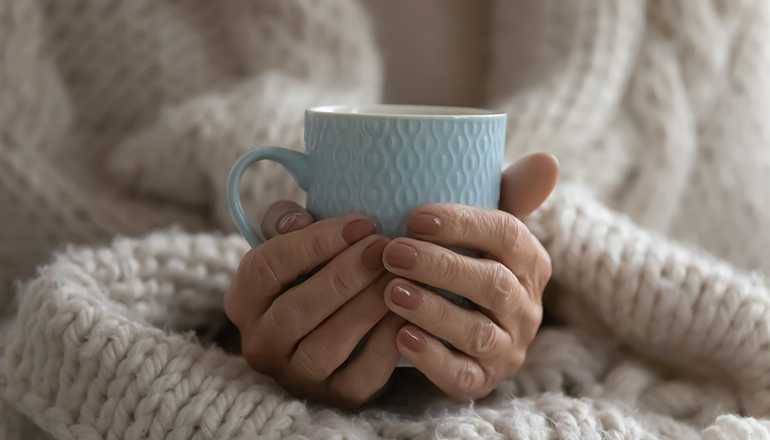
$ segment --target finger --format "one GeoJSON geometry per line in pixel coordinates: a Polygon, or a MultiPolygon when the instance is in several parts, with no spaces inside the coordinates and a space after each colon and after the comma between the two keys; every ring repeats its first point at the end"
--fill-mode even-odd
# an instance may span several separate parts
{"type": "Polygon", "coordinates": [[[558,160],[553,156],[545,153],[535,153],[524,157],[507,168],[502,174],[500,199],[499,208],[519,218],[526,216],[539,207],[551,193],[556,184],[558,178],[559,166],[558,160]]]}
{"type": "Polygon", "coordinates": [[[385,247],[384,256],[384,263],[387,270],[395,275],[449,291],[466,298],[484,308],[492,310],[509,310],[524,299],[529,300],[527,293],[514,274],[499,262],[492,260],[462,256],[443,247],[431,243],[408,238],[397,238],[385,247]]]}
{"type": "Polygon", "coordinates": [[[388,312],[388,307],[384,304],[383,293],[389,281],[394,277],[390,274],[384,273],[372,283],[346,303],[321,324],[301,340],[289,363],[289,369],[298,376],[306,378],[313,383],[317,383],[327,379],[334,371],[346,361],[359,343],[366,335],[388,312]]]}
{"type": "Polygon", "coordinates": [[[474,399],[486,396],[496,384],[479,363],[462,353],[451,351],[440,342],[413,324],[407,324],[399,330],[397,337],[397,346],[399,351],[413,366],[419,370],[433,383],[450,397],[460,400],[474,399]]]}
{"type": "Polygon", "coordinates": [[[299,276],[309,272],[321,264],[328,261],[363,238],[375,233],[375,226],[371,221],[358,215],[350,214],[316,222],[306,228],[278,237],[250,250],[242,259],[238,270],[224,297],[225,311],[228,317],[244,334],[268,308],[278,294],[299,276]]]}
{"type": "Polygon", "coordinates": [[[402,279],[396,279],[389,284],[385,291],[385,302],[391,311],[434,336],[450,343],[453,347],[474,358],[501,358],[513,345],[512,337],[501,328],[486,315],[478,311],[465,309],[450,302],[438,295],[402,279]]]}
{"type": "Polygon", "coordinates": [[[498,210],[486,210],[458,204],[432,204],[419,207],[410,217],[407,223],[407,227],[411,235],[422,240],[444,245],[451,245],[480,250],[487,256],[491,256],[501,262],[517,275],[528,290],[542,290],[551,275],[551,265],[550,258],[541,244],[521,221],[508,213],[498,210]]]}
{"type": "Polygon", "coordinates": [[[293,202],[284,200],[273,203],[268,209],[262,220],[261,226],[261,230],[265,240],[269,240],[274,237],[305,228],[314,222],[312,215],[306,210],[293,202]]]}
{"type": "Polygon", "coordinates": [[[288,290],[275,299],[260,321],[259,330],[263,334],[272,335],[272,339],[282,354],[288,355],[294,348],[296,343],[330,316],[355,295],[363,290],[375,280],[384,270],[382,263],[382,252],[387,242],[383,236],[372,236],[364,239],[349,248],[336,257],[308,280],[288,290]]]}
{"type": "Polygon", "coordinates": [[[333,374],[330,379],[329,386],[330,391],[344,404],[354,406],[362,403],[368,400],[386,385],[388,380],[395,369],[401,356],[396,345],[396,336],[399,330],[405,323],[404,319],[392,314],[387,314],[376,326],[360,354],[353,359],[348,365],[333,374]]]}

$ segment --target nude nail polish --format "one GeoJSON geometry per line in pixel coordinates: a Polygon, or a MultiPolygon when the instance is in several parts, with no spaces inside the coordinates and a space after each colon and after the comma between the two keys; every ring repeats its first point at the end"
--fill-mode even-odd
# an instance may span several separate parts
{"type": "Polygon", "coordinates": [[[374,271],[379,270],[383,268],[382,255],[387,242],[383,240],[378,240],[371,244],[362,252],[361,257],[362,264],[368,269],[374,271]]]}
{"type": "Polygon", "coordinates": [[[420,306],[422,299],[421,293],[412,286],[406,283],[400,282],[393,286],[391,293],[391,298],[394,304],[403,308],[411,310],[417,309],[420,306]]]}
{"type": "Polygon", "coordinates": [[[435,215],[428,213],[419,213],[410,216],[406,226],[408,230],[416,234],[423,235],[432,235],[438,232],[441,227],[440,219],[435,215]]]}
{"type": "Polygon", "coordinates": [[[419,353],[424,351],[427,347],[427,342],[424,336],[418,331],[408,328],[410,327],[405,327],[401,329],[398,335],[398,339],[404,347],[413,352],[419,353]]]}
{"type": "Polygon", "coordinates": [[[303,214],[299,212],[293,212],[283,216],[277,224],[276,229],[278,233],[283,234],[287,233],[291,231],[293,226],[303,217],[303,214]]]}
{"type": "Polygon", "coordinates": [[[367,219],[358,219],[353,221],[345,226],[342,231],[342,238],[348,245],[352,245],[367,236],[374,234],[376,230],[374,223],[367,219]]]}
{"type": "Polygon", "coordinates": [[[400,242],[398,243],[394,243],[386,249],[385,256],[386,261],[392,266],[401,269],[409,270],[415,266],[417,261],[417,250],[413,247],[400,242]]]}

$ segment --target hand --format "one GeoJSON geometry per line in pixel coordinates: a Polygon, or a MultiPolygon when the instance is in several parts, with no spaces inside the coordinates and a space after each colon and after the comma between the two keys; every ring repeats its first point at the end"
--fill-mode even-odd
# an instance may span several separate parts
{"type": "Polygon", "coordinates": [[[392,278],[382,267],[382,252],[388,240],[375,234],[374,223],[358,215],[346,215],[313,223],[313,219],[308,212],[291,202],[279,202],[271,207],[263,219],[262,230],[267,240],[264,244],[250,250],[242,260],[235,277],[224,297],[224,308],[228,318],[240,329],[242,354],[251,367],[257,371],[271,376],[282,386],[296,396],[321,400],[341,406],[354,406],[370,399],[386,384],[400,357],[394,340],[404,320],[388,312],[383,300],[383,289],[392,278]],[[348,362],[349,355],[370,330],[372,331],[361,352],[348,362]],[[301,283],[294,285],[296,279],[324,263],[324,267],[301,283]]]}
{"type": "MultiPolygon", "coordinates": [[[[390,282],[385,291],[385,301],[389,309],[409,322],[398,332],[397,343],[399,352],[446,394],[457,399],[476,399],[486,396],[505,378],[516,372],[524,361],[527,349],[542,321],[542,293],[551,275],[551,260],[544,248],[521,221],[511,214],[500,210],[483,210],[455,204],[431,204],[416,208],[406,225],[412,238],[396,238],[385,247],[384,262],[387,270],[399,277],[390,282]],[[479,310],[463,309],[414,283],[419,282],[461,295],[479,305],[479,310]],[[482,258],[471,258],[454,253],[442,246],[457,246],[482,251],[482,258]],[[450,351],[437,338],[445,340],[459,351],[450,351]]],[[[500,206],[523,216],[538,207],[553,189],[559,165],[552,156],[537,154],[522,159],[504,172],[500,206]]]]}

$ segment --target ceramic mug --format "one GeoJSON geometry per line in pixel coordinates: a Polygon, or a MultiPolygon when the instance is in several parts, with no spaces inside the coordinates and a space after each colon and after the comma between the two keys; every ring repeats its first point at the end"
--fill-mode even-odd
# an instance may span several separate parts
{"type": "Polygon", "coordinates": [[[411,211],[419,205],[436,202],[450,202],[494,210],[498,206],[507,114],[480,109],[452,107],[397,105],[371,105],[367,106],[326,106],[305,110],[305,153],[274,147],[264,147],[246,153],[232,166],[227,183],[227,197],[230,213],[238,230],[253,247],[263,241],[248,221],[242,207],[239,194],[239,183],[246,168],[260,160],[272,160],[284,166],[307,194],[306,209],[318,220],[352,212],[362,213],[374,221],[380,234],[392,239],[406,234],[405,224],[411,211]]]}
{"type": "MultiPolygon", "coordinates": [[[[227,183],[227,197],[230,213],[239,231],[253,247],[264,242],[247,220],[240,201],[239,184],[243,174],[249,166],[260,160],[272,160],[284,166],[307,194],[306,208],[317,221],[353,211],[363,213],[376,224],[378,233],[392,239],[406,234],[405,224],[412,210],[422,204],[437,202],[452,202],[492,210],[498,207],[507,114],[478,109],[452,107],[390,105],[328,106],[305,110],[305,153],[274,147],[265,147],[247,152],[232,166],[227,183]]],[[[465,298],[443,290],[425,286],[460,306],[473,308],[474,304],[465,298]]],[[[397,366],[410,367],[409,362],[402,358],[397,366]]],[[[478,255],[466,250],[452,249],[467,255],[478,255]]],[[[350,356],[355,355],[363,345],[363,340],[350,356]]]]}

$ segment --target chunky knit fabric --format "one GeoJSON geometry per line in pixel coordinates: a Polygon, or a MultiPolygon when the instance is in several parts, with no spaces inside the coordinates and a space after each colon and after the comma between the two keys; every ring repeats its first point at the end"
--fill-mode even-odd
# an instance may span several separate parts
{"type": "Polygon", "coordinates": [[[523,368],[491,396],[471,406],[453,405],[439,400],[407,403],[407,414],[375,409],[352,415],[309,406],[286,395],[267,378],[251,371],[244,361],[217,348],[205,348],[184,332],[221,320],[221,297],[248,246],[240,237],[165,231],[140,239],[116,239],[109,248],[69,249],[26,287],[13,339],[3,357],[4,397],[55,438],[220,438],[276,438],[293,435],[315,438],[532,438],[660,438],[737,438],[752,432],[755,438],[770,438],[770,422],[736,415],[742,412],[759,416],[770,414],[770,366],[770,289],[723,263],[687,250],[650,233],[606,209],[579,188],[563,187],[529,222],[551,253],[559,284],[572,286],[568,293],[556,294],[555,308],[570,326],[543,329],[534,341],[523,368]]]}
{"type": "MultiPolygon", "coordinates": [[[[425,438],[770,438],[770,290],[764,277],[770,273],[770,5],[764,0],[499,1],[492,6],[488,49],[487,106],[509,112],[506,153],[509,162],[535,149],[553,152],[562,164],[562,181],[551,199],[526,221],[554,258],[554,282],[544,300],[561,324],[541,329],[522,369],[488,398],[468,406],[417,395],[350,415],[296,401],[241,361],[191,334],[222,323],[221,296],[247,247],[232,231],[224,206],[223,184],[231,162],[245,149],[260,143],[302,149],[302,110],[314,104],[376,102],[381,80],[379,62],[364,10],[351,0],[158,1],[0,0],[0,284],[10,299],[10,281],[30,278],[36,265],[51,262],[21,287],[18,314],[4,325],[0,370],[6,438],[105,438],[425,438]],[[112,244],[60,248],[52,263],[46,255],[62,243],[106,243],[118,233],[112,244]]],[[[301,199],[301,193],[279,167],[258,166],[243,185],[254,218],[277,198],[301,199]]]]}
{"type": "MultiPolygon", "coordinates": [[[[224,184],[230,166],[239,155],[256,145],[275,145],[302,150],[303,109],[331,102],[351,103],[376,101],[381,80],[379,64],[363,11],[349,0],[314,1],[302,0],[217,1],[199,0],[179,2],[147,0],[67,1],[1,0],[0,99],[0,288],[7,293],[11,279],[31,276],[35,265],[45,260],[48,252],[63,243],[85,243],[108,240],[115,232],[133,235],[175,223],[194,231],[216,227],[232,229],[224,202],[224,184]]],[[[271,201],[301,198],[301,192],[281,167],[257,165],[247,178],[243,199],[258,199],[260,203],[247,203],[256,218],[271,201]]]]}

